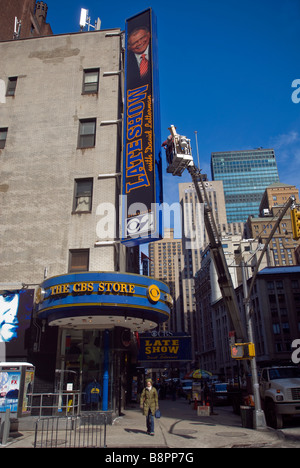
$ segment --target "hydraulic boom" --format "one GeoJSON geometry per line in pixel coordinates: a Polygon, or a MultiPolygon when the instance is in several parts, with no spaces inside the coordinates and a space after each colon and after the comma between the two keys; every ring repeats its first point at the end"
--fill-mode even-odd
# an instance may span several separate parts
{"type": "Polygon", "coordinates": [[[163,144],[166,150],[168,166],[167,172],[180,176],[186,168],[191,175],[196,191],[199,202],[204,205],[204,220],[209,242],[210,250],[217,273],[220,290],[223,298],[236,335],[236,341],[246,341],[246,332],[242,322],[235,292],[221,242],[210,205],[202,175],[199,169],[195,166],[192,155],[190,140],[183,136],[177,134],[175,127],[172,125],[169,130],[171,134],[163,144]]]}

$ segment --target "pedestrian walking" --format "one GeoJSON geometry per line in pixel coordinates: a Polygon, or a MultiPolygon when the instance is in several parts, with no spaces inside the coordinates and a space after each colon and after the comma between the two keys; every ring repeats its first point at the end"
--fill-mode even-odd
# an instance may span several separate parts
{"type": "Polygon", "coordinates": [[[141,396],[140,403],[140,407],[143,411],[143,413],[146,417],[146,421],[147,433],[154,437],[154,420],[155,412],[159,409],[158,400],[158,395],[157,390],[153,387],[153,383],[151,379],[146,379],[146,386],[143,390],[141,396]]]}

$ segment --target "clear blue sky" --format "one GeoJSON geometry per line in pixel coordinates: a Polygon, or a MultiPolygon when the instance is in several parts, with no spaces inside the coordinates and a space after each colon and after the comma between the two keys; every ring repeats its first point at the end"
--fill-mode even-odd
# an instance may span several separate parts
{"type": "MultiPolygon", "coordinates": [[[[210,168],[211,151],[250,149],[260,147],[275,149],[279,172],[280,182],[296,185],[300,190],[300,104],[292,103],[292,82],[300,77],[300,0],[188,0],[182,1],[150,0],[110,1],[88,0],[45,0],[49,7],[47,21],[51,24],[54,34],[77,32],[81,7],[88,9],[93,22],[100,16],[103,29],[119,27],[124,29],[126,19],[151,6],[158,17],[162,138],[167,137],[169,124],[175,124],[178,132],[191,138],[195,157],[196,153],[194,132],[198,131],[198,138],[201,169],[211,177],[210,168]]],[[[187,174],[180,179],[165,173],[165,201],[171,203],[178,200],[177,183],[191,180],[187,174]]]]}

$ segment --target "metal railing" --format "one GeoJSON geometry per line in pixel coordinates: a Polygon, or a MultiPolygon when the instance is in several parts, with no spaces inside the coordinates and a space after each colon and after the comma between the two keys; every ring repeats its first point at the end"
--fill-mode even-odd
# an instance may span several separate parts
{"type": "Polygon", "coordinates": [[[36,423],[35,430],[34,448],[106,448],[106,437],[107,415],[102,413],[88,413],[75,416],[60,417],[60,416],[44,418],[39,419],[36,423]]]}
{"type": "Polygon", "coordinates": [[[31,408],[31,415],[37,415],[41,418],[43,416],[51,416],[55,413],[67,416],[72,415],[74,416],[80,414],[80,406],[81,396],[80,392],[67,392],[65,393],[36,393],[27,395],[28,397],[28,403],[27,407],[30,411],[31,408]]]}

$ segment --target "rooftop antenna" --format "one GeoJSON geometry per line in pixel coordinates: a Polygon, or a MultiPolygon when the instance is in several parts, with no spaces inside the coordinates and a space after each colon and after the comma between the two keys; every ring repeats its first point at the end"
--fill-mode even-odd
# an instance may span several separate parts
{"type": "Polygon", "coordinates": [[[200,168],[200,162],[199,155],[198,142],[197,133],[199,132],[195,131],[194,134],[195,132],[196,143],[197,155],[198,165],[199,170],[200,168]]]}
{"type": "Polygon", "coordinates": [[[17,17],[15,17],[14,28],[14,32],[13,39],[18,39],[20,38],[21,24],[21,20],[19,21],[17,17]]]}
{"type": "Polygon", "coordinates": [[[88,16],[89,13],[87,9],[85,9],[81,8],[80,21],[80,23],[79,21],[81,32],[86,27],[84,26],[88,26],[88,30],[89,32],[91,27],[92,28],[96,30],[100,30],[101,26],[101,21],[99,17],[98,18],[94,25],[93,26],[90,22],[91,20],[90,16],[88,16]]]}

